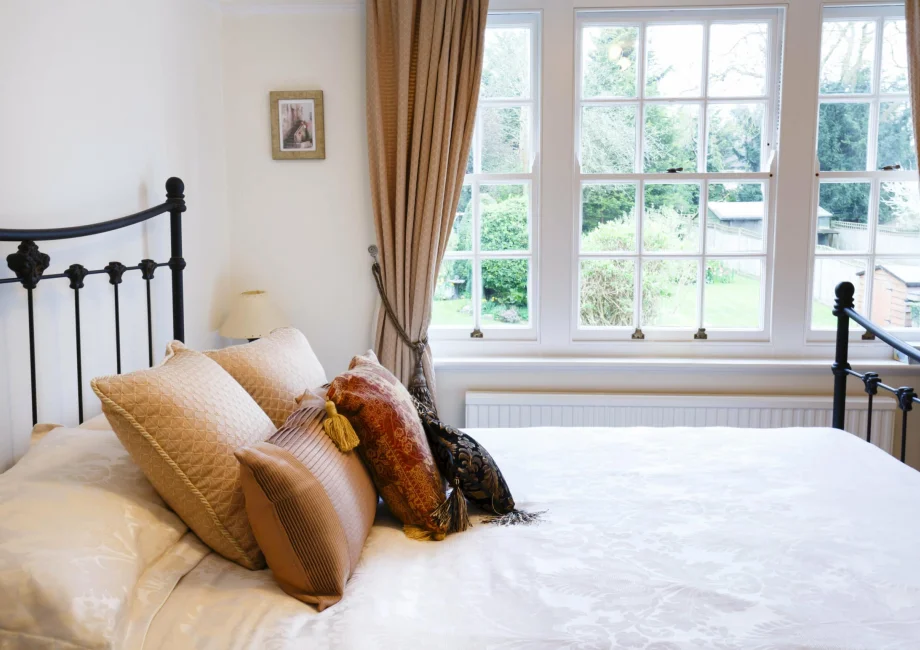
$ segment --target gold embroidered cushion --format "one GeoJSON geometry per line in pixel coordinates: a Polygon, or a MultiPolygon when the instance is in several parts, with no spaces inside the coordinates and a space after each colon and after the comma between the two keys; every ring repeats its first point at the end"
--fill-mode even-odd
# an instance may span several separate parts
{"type": "Polygon", "coordinates": [[[282,426],[287,418],[297,408],[296,400],[306,390],[319,387],[327,382],[325,372],[305,336],[296,328],[286,327],[274,330],[268,336],[251,343],[205,352],[237,381],[259,405],[277,427],[282,426]]]}
{"type": "Polygon", "coordinates": [[[313,604],[321,611],[342,599],[345,586],[354,571],[374,520],[378,498],[367,470],[355,452],[340,452],[322,428],[325,412],[322,400],[316,404],[310,404],[294,412],[280,429],[266,442],[237,450],[236,455],[242,464],[242,481],[248,515],[256,537],[277,582],[285,592],[303,602],[313,604]]]}
{"type": "Polygon", "coordinates": [[[248,522],[240,479],[240,465],[234,454],[235,449],[268,439],[277,430],[268,417],[237,382],[213,361],[175,341],[168,345],[166,359],[158,367],[117,376],[100,377],[92,380],[92,388],[102,402],[102,408],[114,431],[133,459],[166,502],[207,545],[228,559],[250,569],[264,568],[264,559],[248,522]]]}
{"type": "Polygon", "coordinates": [[[357,449],[364,460],[379,492],[394,515],[408,526],[417,527],[435,539],[442,539],[446,532],[446,525],[435,523],[434,511],[446,501],[443,484],[411,396],[395,376],[369,356],[354,357],[348,371],[334,379],[326,396],[335,403],[337,410],[351,421],[361,442],[357,449]]]}

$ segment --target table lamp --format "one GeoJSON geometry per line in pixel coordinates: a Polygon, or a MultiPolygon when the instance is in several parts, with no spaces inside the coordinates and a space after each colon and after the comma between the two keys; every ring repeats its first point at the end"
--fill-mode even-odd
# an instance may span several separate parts
{"type": "Polygon", "coordinates": [[[243,292],[236,298],[229,315],[220,328],[219,333],[224,337],[234,339],[247,339],[251,342],[267,335],[274,329],[290,324],[282,312],[271,299],[266,291],[260,290],[251,290],[243,292]]]}

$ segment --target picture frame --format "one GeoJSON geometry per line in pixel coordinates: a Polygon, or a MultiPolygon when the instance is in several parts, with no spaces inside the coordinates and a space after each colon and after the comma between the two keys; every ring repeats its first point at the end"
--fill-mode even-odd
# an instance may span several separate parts
{"type": "Polygon", "coordinates": [[[325,159],[323,93],[320,89],[306,91],[270,91],[272,155],[273,160],[325,159]]]}

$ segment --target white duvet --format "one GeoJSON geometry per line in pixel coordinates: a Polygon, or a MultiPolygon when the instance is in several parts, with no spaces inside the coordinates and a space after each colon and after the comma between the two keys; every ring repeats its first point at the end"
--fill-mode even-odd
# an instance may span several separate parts
{"type": "Polygon", "coordinates": [[[146,628],[142,647],[148,650],[255,648],[285,649],[466,648],[643,648],[649,650],[763,648],[855,649],[920,648],[920,474],[846,433],[825,429],[747,430],[723,429],[555,429],[470,430],[498,461],[521,509],[547,510],[545,522],[533,527],[498,528],[481,524],[438,543],[409,541],[382,508],[342,602],[321,613],[282,594],[267,572],[249,572],[210,553],[179,581],[146,628]]]}

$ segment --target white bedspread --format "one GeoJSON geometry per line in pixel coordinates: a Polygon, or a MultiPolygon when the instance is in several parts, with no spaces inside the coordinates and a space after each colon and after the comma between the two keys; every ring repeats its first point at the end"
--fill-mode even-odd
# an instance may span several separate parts
{"type": "Polygon", "coordinates": [[[395,648],[643,648],[648,650],[753,648],[920,649],[920,474],[852,436],[828,429],[749,430],[719,429],[508,429],[470,431],[495,456],[521,508],[548,511],[545,524],[503,529],[482,525],[435,544],[405,539],[393,520],[381,513],[342,602],[320,614],[281,593],[267,572],[250,572],[211,554],[181,581],[159,613],[146,637],[147,650],[254,648],[352,649],[395,648]]]}

